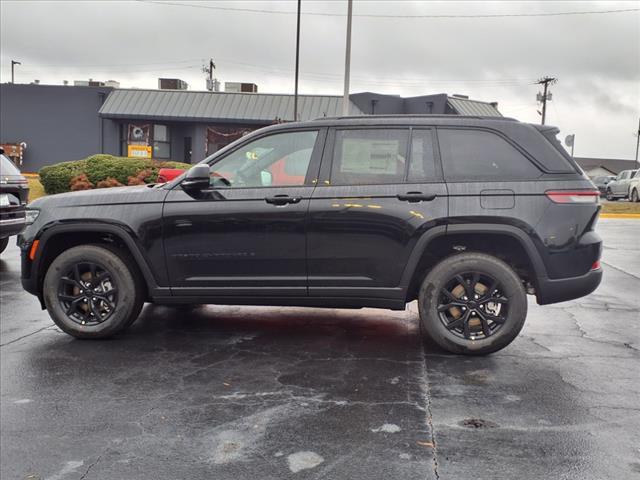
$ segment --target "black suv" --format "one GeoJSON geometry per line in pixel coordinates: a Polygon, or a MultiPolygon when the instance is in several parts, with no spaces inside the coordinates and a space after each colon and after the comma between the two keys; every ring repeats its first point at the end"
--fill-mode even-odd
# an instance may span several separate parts
{"type": "Polygon", "coordinates": [[[403,310],[408,302],[418,300],[422,331],[445,349],[455,353],[484,354],[506,347],[519,333],[526,318],[528,292],[542,305],[587,295],[601,283],[601,240],[594,230],[600,208],[598,191],[558,143],[555,128],[526,124],[510,119],[446,116],[373,116],[329,119],[278,125],[258,130],[219,151],[170,183],[89,191],[50,196],[31,203],[30,219],[36,218],[21,237],[23,287],[38,297],[60,329],[79,338],[104,338],[124,330],[136,319],[143,303],[180,304],[204,303],[352,308],[371,307],[403,310]]]}
{"type": "Polygon", "coordinates": [[[0,147],[0,254],[4,251],[8,245],[10,236],[16,235],[22,231],[25,225],[25,207],[27,203],[29,190],[26,178],[22,176],[18,169],[9,158],[4,155],[4,150],[0,147]]]}

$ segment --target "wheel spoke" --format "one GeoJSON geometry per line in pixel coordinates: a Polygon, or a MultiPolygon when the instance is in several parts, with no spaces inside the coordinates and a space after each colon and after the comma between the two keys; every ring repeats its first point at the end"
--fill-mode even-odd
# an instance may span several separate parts
{"type": "Polygon", "coordinates": [[[487,320],[485,316],[482,312],[478,311],[478,316],[481,322],[482,329],[485,336],[486,337],[490,336],[492,333],[489,325],[487,320]]]}
{"type": "Polygon", "coordinates": [[[507,304],[509,300],[505,297],[501,296],[496,296],[498,297],[492,297],[484,299],[481,303],[484,304],[490,302],[502,304],[507,304]]]}
{"type": "Polygon", "coordinates": [[[469,325],[470,311],[467,311],[464,317],[463,334],[466,339],[470,339],[470,327],[469,325]]]}
{"type": "Polygon", "coordinates": [[[65,276],[60,278],[60,281],[74,286],[79,288],[81,289],[85,288],[80,283],[73,279],[65,276]]]}
{"type": "Polygon", "coordinates": [[[73,274],[75,278],[76,282],[78,282],[80,285],[82,281],[78,263],[76,263],[73,268],[73,274]]]}
{"type": "Polygon", "coordinates": [[[485,312],[484,314],[487,320],[490,320],[497,324],[501,325],[505,323],[506,319],[505,317],[501,316],[496,316],[489,314],[485,312]]]}
{"type": "Polygon", "coordinates": [[[440,304],[437,308],[437,312],[442,312],[448,310],[453,307],[464,307],[465,305],[464,303],[455,301],[457,302],[453,302],[446,304],[440,304]]]}
{"type": "Polygon", "coordinates": [[[465,293],[468,299],[469,298],[473,298],[473,290],[471,286],[468,281],[467,281],[460,275],[455,275],[455,280],[459,282],[460,285],[464,287],[465,293]]]}
{"type": "Polygon", "coordinates": [[[101,316],[100,311],[96,304],[96,302],[90,300],[89,304],[91,311],[93,314],[94,319],[99,322],[101,320],[101,316]]]}
{"type": "Polygon", "coordinates": [[[67,317],[68,316],[74,313],[78,313],[77,307],[79,303],[83,300],[83,297],[79,297],[72,301],[69,306],[66,312],[67,317]]]}
{"type": "Polygon", "coordinates": [[[443,288],[441,289],[441,293],[447,297],[451,302],[459,302],[460,300],[460,299],[456,297],[450,292],[447,289],[443,288]]]}
{"type": "Polygon", "coordinates": [[[63,301],[64,302],[71,302],[82,299],[84,295],[75,295],[59,294],[58,296],[59,300],[63,301]]]}
{"type": "Polygon", "coordinates": [[[472,294],[476,294],[475,288],[480,279],[480,274],[476,272],[474,272],[472,278],[470,286],[471,288],[472,294]]]}

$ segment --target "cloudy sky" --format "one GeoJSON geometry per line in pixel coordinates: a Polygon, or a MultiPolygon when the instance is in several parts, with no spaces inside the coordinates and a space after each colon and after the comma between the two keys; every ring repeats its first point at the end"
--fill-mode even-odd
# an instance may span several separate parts
{"type": "MultiPolygon", "coordinates": [[[[406,96],[439,93],[458,93],[486,101],[497,101],[503,114],[525,121],[539,122],[536,79],[546,75],[558,77],[548,109],[548,123],[560,126],[563,135],[576,133],[576,156],[633,159],[640,111],[640,10],[640,2],[551,2],[433,2],[421,1],[403,2],[354,0],[351,92],[370,91],[406,96]],[[637,9],[629,12],[548,16],[491,16],[620,10],[637,9]]],[[[257,82],[260,92],[292,93],[295,47],[296,1],[208,2],[195,0],[149,1],[0,1],[0,82],[10,81],[10,59],[23,62],[16,69],[16,83],[28,83],[36,79],[51,85],[81,79],[119,80],[122,87],[156,88],[158,76],[183,78],[192,89],[203,90],[206,82],[200,67],[211,57],[215,60],[219,80],[257,82]]],[[[347,0],[321,1],[302,0],[301,93],[342,94],[347,0]]]]}

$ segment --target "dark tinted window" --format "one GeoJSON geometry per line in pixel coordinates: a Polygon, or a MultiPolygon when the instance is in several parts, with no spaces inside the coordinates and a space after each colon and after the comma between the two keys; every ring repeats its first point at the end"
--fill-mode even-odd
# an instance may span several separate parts
{"type": "Polygon", "coordinates": [[[542,172],[514,147],[501,137],[490,132],[478,130],[448,129],[438,129],[438,137],[445,176],[447,179],[470,180],[479,178],[498,181],[505,180],[530,179],[539,177],[542,172]]]}
{"type": "Polygon", "coordinates": [[[408,182],[432,181],[436,178],[433,136],[431,130],[413,130],[411,140],[411,151],[408,178],[408,182]]]}
{"type": "Polygon", "coordinates": [[[340,130],[336,131],[334,152],[331,175],[331,184],[344,185],[402,183],[404,178],[406,166],[406,156],[408,137],[408,131],[399,129],[367,129],[357,130],[340,130]]]}

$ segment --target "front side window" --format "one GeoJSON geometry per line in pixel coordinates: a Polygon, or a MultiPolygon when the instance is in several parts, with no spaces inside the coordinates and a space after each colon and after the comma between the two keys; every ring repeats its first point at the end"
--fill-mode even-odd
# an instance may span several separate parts
{"type": "Polygon", "coordinates": [[[336,130],[333,160],[331,171],[331,183],[335,185],[356,185],[402,183],[404,178],[406,167],[406,157],[408,137],[408,131],[403,129],[361,129],[336,130]]]}
{"type": "Polygon", "coordinates": [[[250,188],[274,186],[299,186],[304,184],[318,132],[314,131],[289,132],[276,134],[261,138],[246,144],[213,164],[210,169],[210,182],[212,187],[221,188],[250,188]]]}
{"type": "Polygon", "coordinates": [[[446,180],[474,180],[478,179],[502,181],[538,178],[541,174],[540,170],[519,151],[504,139],[493,133],[481,130],[451,129],[438,129],[438,136],[441,156],[446,180]]]}

